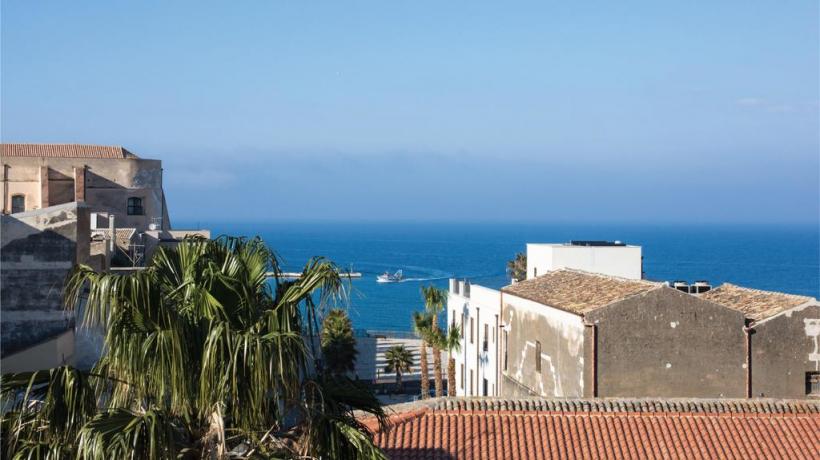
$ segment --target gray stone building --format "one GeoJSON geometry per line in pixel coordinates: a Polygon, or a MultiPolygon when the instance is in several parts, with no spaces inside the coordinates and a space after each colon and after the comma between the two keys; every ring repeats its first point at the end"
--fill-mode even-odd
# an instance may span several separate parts
{"type": "Polygon", "coordinates": [[[0,348],[3,372],[8,372],[46,368],[72,361],[74,353],[74,314],[63,310],[62,288],[66,276],[75,264],[87,262],[89,250],[89,209],[81,203],[73,202],[36,210],[1,216],[2,247],[0,247],[0,304],[2,308],[2,320],[0,324],[0,348]]]}
{"type": "Polygon", "coordinates": [[[770,397],[804,397],[811,392],[809,383],[817,364],[815,320],[818,306],[814,299],[775,293],[767,293],[728,286],[697,296],[675,290],[662,283],[626,279],[564,269],[502,288],[501,386],[503,396],[616,397],[743,397],[764,395],[770,397]],[[750,297],[736,293],[754,292],[762,307],[751,306],[750,297]]]}
{"type": "Polygon", "coordinates": [[[795,398],[802,397],[820,397],[820,317],[820,304],[814,298],[745,288],[729,284],[725,284],[704,294],[703,298],[742,313],[746,319],[745,331],[750,365],[746,381],[746,393],[751,397],[795,398]]]}

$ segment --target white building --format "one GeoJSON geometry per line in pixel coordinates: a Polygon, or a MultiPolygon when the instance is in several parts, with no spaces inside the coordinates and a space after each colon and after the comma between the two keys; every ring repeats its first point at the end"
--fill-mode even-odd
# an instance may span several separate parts
{"type": "Polygon", "coordinates": [[[461,350],[455,357],[456,367],[456,383],[455,396],[495,396],[499,395],[498,378],[498,335],[500,328],[500,291],[477,285],[472,285],[467,281],[451,279],[448,300],[448,324],[460,325],[462,334],[461,350]]]}
{"type": "Polygon", "coordinates": [[[527,244],[527,280],[562,268],[566,268],[630,279],[642,279],[642,251],[640,246],[627,245],[618,241],[613,242],[605,241],[572,241],[568,243],[527,244]]]}
{"type": "MultiPolygon", "coordinates": [[[[461,351],[455,356],[456,366],[456,390],[448,389],[448,394],[460,396],[501,396],[500,375],[501,343],[506,330],[501,317],[501,291],[473,284],[468,281],[451,279],[447,305],[448,325],[460,325],[462,334],[461,351]]],[[[592,241],[573,241],[569,243],[545,244],[527,244],[527,279],[565,268],[631,279],[642,279],[642,262],[641,247],[626,245],[620,242],[592,241]]]]}

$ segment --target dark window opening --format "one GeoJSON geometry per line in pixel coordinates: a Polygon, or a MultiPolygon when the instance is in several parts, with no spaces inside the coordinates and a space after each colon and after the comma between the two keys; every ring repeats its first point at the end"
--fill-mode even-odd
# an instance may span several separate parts
{"type": "Polygon", "coordinates": [[[533,277],[537,277],[537,268],[534,267],[533,272],[533,277]]]}
{"type": "Polygon", "coordinates": [[[541,345],[540,341],[536,341],[535,349],[535,362],[536,372],[541,373],[541,345]]]}
{"type": "Polygon", "coordinates": [[[482,396],[488,396],[488,381],[485,377],[483,380],[482,392],[482,396]]]}
{"type": "Polygon", "coordinates": [[[472,317],[470,317],[470,343],[473,344],[474,342],[474,321],[472,317]]]}
{"type": "Polygon", "coordinates": [[[470,394],[468,395],[473,396],[474,394],[474,377],[473,370],[470,370],[470,394]]]}
{"type": "Polygon", "coordinates": [[[11,212],[16,213],[25,212],[25,195],[18,194],[11,197],[11,212]]]}
{"type": "Polygon", "coordinates": [[[489,331],[488,324],[484,324],[484,338],[482,347],[484,352],[487,352],[488,350],[489,331]]]}
{"type": "Polygon", "coordinates": [[[142,201],[142,199],[137,197],[128,198],[127,205],[127,215],[144,215],[144,211],[142,201]]]}
{"type": "Polygon", "coordinates": [[[813,397],[820,397],[820,372],[806,372],[806,394],[813,397]]]}
{"type": "Polygon", "coordinates": [[[461,372],[460,385],[461,389],[463,390],[465,386],[464,382],[465,380],[465,373],[464,364],[461,364],[460,368],[461,372]]]}

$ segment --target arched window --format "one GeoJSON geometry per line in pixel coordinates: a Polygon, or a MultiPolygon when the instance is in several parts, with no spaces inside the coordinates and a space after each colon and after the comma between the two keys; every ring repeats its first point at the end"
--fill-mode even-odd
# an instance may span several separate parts
{"type": "Polygon", "coordinates": [[[25,195],[21,194],[16,194],[11,196],[11,212],[14,213],[25,212],[25,195]]]}
{"type": "Polygon", "coordinates": [[[127,215],[143,215],[144,213],[142,201],[142,198],[134,197],[129,197],[127,203],[127,215]]]}

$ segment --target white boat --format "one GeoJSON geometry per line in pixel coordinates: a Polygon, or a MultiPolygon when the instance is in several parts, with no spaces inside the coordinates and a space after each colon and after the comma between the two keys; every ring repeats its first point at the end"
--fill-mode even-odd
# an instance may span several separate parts
{"type": "Polygon", "coordinates": [[[386,272],[381,275],[377,276],[377,282],[381,283],[385,283],[400,282],[403,278],[403,274],[402,270],[398,270],[393,274],[388,273],[390,272],[386,272]]]}

